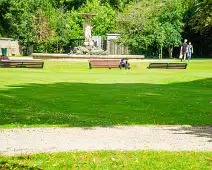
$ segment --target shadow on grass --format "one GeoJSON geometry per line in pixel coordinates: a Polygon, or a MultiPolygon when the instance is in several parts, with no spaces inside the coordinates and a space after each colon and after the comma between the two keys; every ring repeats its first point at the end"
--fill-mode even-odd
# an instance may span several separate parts
{"type": "Polygon", "coordinates": [[[4,170],[9,169],[24,170],[42,170],[39,168],[33,167],[21,164],[8,162],[9,161],[1,161],[0,163],[0,167],[2,170],[6,169],[4,170]]]}
{"type": "Polygon", "coordinates": [[[0,127],[52,127],[56,126],[63,127],[86,127],[105,126],[126,125],[144,125],[148,124],[157,125],[194,125],[192,126],[212,125],[212,89],[212,78],[189,82],[168,84],[120,84],[98,84],[76,83],[68,83],[64,82],[52,84],[30,84],[17,87],[11,86],[6,89],[0,89],[0,127]]]}

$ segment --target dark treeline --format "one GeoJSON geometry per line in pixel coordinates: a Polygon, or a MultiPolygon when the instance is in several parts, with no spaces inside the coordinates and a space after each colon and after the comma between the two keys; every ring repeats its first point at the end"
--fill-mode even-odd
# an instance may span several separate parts
{"type": "Polygon", "coordinates": [[[119,42],[129,47],[132,53],[143,54],[151,56],[158,56],[162,51],[164,55],[171,57],[176,57],[179,53],[179,48],[184,38],[186,38],[191,41],[194,47],[194,56],[203,57],[212,57],[212,0],[121,0],[34,0],[0,0],[0,37],[10,37],[18,40],[25,49],[33,46],[35,52],[57,52],[59,53],[66,52],[70,46],[71,39],[78,38],[83,38],[83,18],[78,14],[83,13],[94,13],[99,15],[91,20],[94,27],[92,35],[104,36],[105,39],[107,33],[122,33],[119,42]]]}

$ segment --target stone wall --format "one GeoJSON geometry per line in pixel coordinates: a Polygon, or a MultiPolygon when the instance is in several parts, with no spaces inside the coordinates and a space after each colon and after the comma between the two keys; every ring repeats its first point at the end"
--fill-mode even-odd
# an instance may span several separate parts
{"type": "Polygon", "coordinates": [[[72,55],[66,54],[54,54],[38,53],[32,53],[33,59],[52,60],[50,59],[66,59],[64,60],[73,59],[120,59],[124,57],[130,59],[136,59],[141,60],[139,59],[144,59],[144,56],[142,55],[76,55],[70,54],[72,55]]]}
{"type": "Polygon", "coordinates": [[[128,49],[129,48],[122,45],[122,44],[117,42],[117,41],[120,36],[120,34],[107,34],[107,46],[106,48],[109,54],[112,55],[129,55],[130,53],[128,49]]]}
{"type": "Polygon", "coordinates": [[[110,55],[128,55],[130,54],[128,48],[119,43],[116,42],[116,40],[108,40],[107,43],[107,51],[108,51],[110,55]]]}

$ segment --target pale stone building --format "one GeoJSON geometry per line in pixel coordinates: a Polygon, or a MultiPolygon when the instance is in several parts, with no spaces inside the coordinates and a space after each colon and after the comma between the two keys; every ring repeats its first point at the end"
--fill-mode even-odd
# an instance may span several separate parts
{"type": "Polygon", "coordinates": [[[121,55],[125,54],[125,55],[129,54],[129,52],[128,48],[124,46],[120,43],[117,43],[117,41],[120,36],[120,34],[107,34],[107,48],[106,48],[109,54],[112,55],[121,55]]]}
{"type": "Polygon", "coordinates": [[[0,55],[2,55],[2,48],[6,48],[7,50],[7,56],[11,56],[20,55],[20,47],[18,41],[14,41],[13,39],[9,38],[0,38],[0,55]]]}

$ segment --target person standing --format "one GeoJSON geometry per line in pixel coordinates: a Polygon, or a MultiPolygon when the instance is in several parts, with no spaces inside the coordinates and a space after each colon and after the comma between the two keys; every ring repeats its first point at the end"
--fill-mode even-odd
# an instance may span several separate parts
{"type": "Polygon", "coordinates": [[[188,53],[188,48],[187,39],[185,39],[183,45],[181,47],[180,53],[181,53],[183,57],[181,58],[181,62],[183,58],[184,62],[185,61],[188,53]]]}
{"type": "Polygon", "coordinates": [[[192,46],[191,42],[189,42],[188,49],[188,53],[187,58],[188,56],[188,63],[191,59],[191,58],[193,51],[193,44],[192,46]]]}

